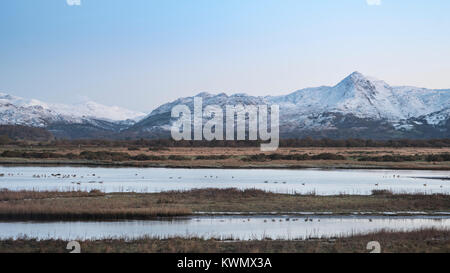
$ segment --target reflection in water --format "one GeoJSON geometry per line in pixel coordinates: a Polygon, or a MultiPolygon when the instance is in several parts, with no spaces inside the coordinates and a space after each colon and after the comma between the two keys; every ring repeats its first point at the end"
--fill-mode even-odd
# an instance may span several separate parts
{"type": "Polygon", "coordinates": [[[450,193],[449,181],[441,179],[450,176],[450,171],[400,170],[334,170],[312,169],[291,170],[255,169],[182,169],[147,168],[114,168],[92,167],[58,167],[0,166],[0,173],[5,175],[0,177],[0,187],[12,190],[86,190],[97,189],[107,192],[158,192],[172,190],[188,190],[194,188],[253,188],[282,193],[315,193],[319,195],[350,194],[370,194],[373,189],[387,189],[395,192],[410,193],[422,192],[429,193],[450,193]]]}
{"type": "Polygon", "coordinates": [[[82,239],[121,238],[155,237],[162,238],[178,236],[185,237],[197,237],[241,240],[270,238],[275,239],[299,239],[325,237],[347,236],[353,234],[370,232],[383,229],[394,230],[411,230],[423,228],[431,228],[446,229],[450,228],[450,217],[445,216],[387,217],[375,216],[371,217],[361,216],[280,216],[218,216],[214,217],[200,216],[202,217],[182,218],[178,221],[160,221],[156,220],[148,221],[90,222],[6,222],[0,223],[0,239],[15,238],[26,236],[40,239],[57,238],[65,240],[82,239]]]}

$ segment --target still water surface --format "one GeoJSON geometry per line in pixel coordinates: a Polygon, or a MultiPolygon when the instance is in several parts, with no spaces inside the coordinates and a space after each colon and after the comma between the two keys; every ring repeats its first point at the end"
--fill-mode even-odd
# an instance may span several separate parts
{"type": "Polygon", "coordinates": [[[357,233],[365,233],[384,229],[400,231],[428,228],[450,229],[450,216],[424,216],[408,217],[392,216],[388,217],[378,216],[316,216],[312,217],[302,216],[211,216],[198,216],[168,221],[153,220],[139,221],[95,222],[4,222],[0,223],[0,239],[24,237],[42,239],[61,239],[65,240],[115,238],[137,238],[146,236],[162,238],[178,236],[185,237],[197,237],[241,240],[270,238],[275,239],[303,239],[308,238],[346,236],[357,233]]]}
{"type": "Polygon", "coordinates": [[[282,193],[310,193],[314,192],[319,195],[331,195],[343,193],[364,195],[370,194],[372,189],[388,189],[395,192],[412,193],[420,192],[429,193],[450,193],[450,180],[431,178],[450,178],[450,171],[402,170],[345,170],[311,169],[290,170],[276,169],[189,169],[143,168],[69,167],[4,166],[0,166],[0,174],[4,174],[0,179],[0,189],[19,190],[59,190],[63,191],[74,190],[85,190],[98,189],[105,192],[157,192],[173,190],[187,190],[195,188],[228,188],[232,187],[242,189],[253,188],[282,193]]]}

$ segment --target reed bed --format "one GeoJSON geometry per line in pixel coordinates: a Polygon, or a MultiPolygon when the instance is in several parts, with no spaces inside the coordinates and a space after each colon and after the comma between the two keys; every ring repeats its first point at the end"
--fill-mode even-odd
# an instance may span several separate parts
{"type": "Polygon", "coordinates": [[[436,211],[450,211],[450,195],[440,194],[427,195],[423,194],[398,194],[387,191],[375,191],[371,196],[353,195],[317,196],[313,193],[309,194],[279,194],[255,189],[245,190],[241,190],[233,188],[225,189],[206,188],[186,191],[176,191],[164,192],[156,194],[146,194],[147,198],[152,198],[157,197],[158,203],[178,204],[189,207],[194,211],[211,212],[217,211],[224,212],[288,212],[311,211],[321,212],[348,213],[360,211],[382,212],[395,211],[423,211],[427,212],[436,211]]]}
{"type": "Polygon", "coordinates": [[[165,205],[154,202],[150,203],[143,200],[140,202],[128,195],[124,195],[120,194],[111,196],[97,190],[93,190],[89,192],[78,191],[66,192],[46,191],[42,192],[28,191],[6,191],[4,190],[0,192],[0,209],[0,220],[60,220],[64,221],[79,220],[112,220],[135,219],[149,219],[157,217],[169,217],[189,215],[192,214],[192,210],[186,207],[165,205]]]}
{"type": "Polygon", "coordinates": [[[93,197],[104,196],[105,194],[98,190],[92,190],[88,192],[86,191],[70,191],[66,192],[58,191],[24,191],[26,190],[18,191],[13,191],[5,189],[1,189],[0,192],[0,201],[26,200],[29,199],[42,199],[57,198],[80,197],[93,197]]]}
{"type": "MultiPolygon", "coordinates": [[[[355,146],[329,147],[322,145],[311,147],[281,147],[274,153],[262,153],[258,147],[249,147],[165,147],[159,146],[149,147],[136,144],[131,145],[115,145],[104,143],[98,146],[94,145],[83,145],[82,149],[77,145],[47,145],[37,146],[9,145],[0,147],[0,161],[4,164],[63,164],[84,165],[156,167],[154,166],[194,168],[206,167],[211,168],[306,168],[315,167],[357,169],[363,168],[390,169],[425,169],[450,170],[450,149],[447,145],[439,146],[430,145],[418,148],[398,146],[394,148],[390,144],[385,147],[359,147],[355,146]]],[[[443,143],[434,143],[439,145],[443,143]]]]}
{"type": "Polygon", "coordinates": [[[138,208],[132,209],[128,208],[120,209],[98,209],[94,208],[89,210],[75,208],[60,207],[56,208],[40,207],[30,209],[29,206],[19,205],[20,206],[8,207],[0,206],[0,220],[54,220],[67,221],[82,220],[86,221],[113,220],[153,219],[157,217],[168,217],[183,216],[192,214],[191,210],[187,208],[161,207],[145,208],[138,208]]]}
{"type": "MultiPolygon", "coordinates": [[[[338,214],[343,214],[357,212],[422,212],[429,213],[450,211],[450,195],[438,194],[431,195],[419,194],[397,194],[387,191],[376,191],[371,196],[349,195],[325,196],[290,194],[278,194],[255,189],[240,190],[234,188],[224,189],[207,188],[185,191],[173,191],[158,193],[114,193],[110,194],[81,192],[63,193],[59,197],[51,198],[40,198],[44,196],[57,196],[57,193],[47,193],[21,192],[16,194],[26,199],[18,198],[0,202],[0,219],[9,220],[19,219],[24,220],[92,220],[125,219],[147,219],[153,217],[168,217],[189,215],[196,212],[211,213],[219,212],[232,213],[269,213],[308,212],[330,212],[338,214]]],[[[5,192],[5,196],[14,196],[14,193],[5,192]]]]}
{"type": "MultiPolygon", "coordinates": [[[[428,229],[421,229],[407,232],[396,232],[384,230],[367,234],[356,234],[346,237],[300,240],[262,240],[240,241],[223,241],[215,239],[206,239],[195,237],[153,238],[149,237],[131,240],[124,238],[112,238],[108,239],[80,241],[82,253],[210,253],[366,253],[370,251],[366,249],[368,241],[379,241],[382,253],[422,253],[426,252],[433,253],[437,252],[444,253],[450,253],[450,230],[428,229]]],[[[0,253],[29,253],[33,252],[48,253],[67,253],[67,241],[59,240],[38,240],[25,238],[9,239],[0,241],[0,253]]]]}

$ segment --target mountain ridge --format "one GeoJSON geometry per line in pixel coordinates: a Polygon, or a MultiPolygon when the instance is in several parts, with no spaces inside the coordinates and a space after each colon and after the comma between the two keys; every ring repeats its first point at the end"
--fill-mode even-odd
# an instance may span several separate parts
{"type": "MultiPolygon", "coordinates": [[[[132,111],[127,109],[116,106],[108,106],[97,103],[93,101],[85,101],[84,103],[72,104],[73,105],[67,104],[55,103],[55,104],[43,102],[36,99],[28,99],[4,93],[0,93],[0,123],[7,123],[2,119],[4,110],[4,106],[12,106],[24,112],[31,110],[45,112],[44,116],[48,116],[50,118],[66,119],[72,122],[79,122],[84,118],[88,119],[90,118],[107,120],[112,122],[126,120],[128,119],[133,120],[141,118],[146,115],[144,113],[132,111]]],[[[19,114],[10,112],[11,115],[15,114],[19,114]]],[[[29,126],[34,124],[25,124],[29,126]]],[[[40,127],[35,125],[34,125],[36,127],[40,127]]]]}
{"type": "Polygon", "coordinates": [[[108,137],[113,133],[117,133],[131,125],[144,116],[144,114],[115,106],[107,106],[94,102],[90,101],[80,104],[73,105],[61,104],[53,104],[47,103],[34,99],[27,99],[3,93],[0,93],[0,125],[16,125],[47,129],[50,132],[56,137],[61,138],[87,138],[108,137]]]}
{"type": "Polygon", "coordinates": [[[118,107],[109,107],[93,102],[82,105],[74,106],[59,104],[47,104],[34,99],[29,100],[0,93],[0,124],[9,125],[24,125],[49,129],[58,138],[151,138],[170,137],[170,128],[174,121],[171,117],[171,109],[178,104],[185,104],[193,111],[193,101],[196,96],[203,98],[203,107],[210,105],[218,105],[224,108],[225,105],[271,105],[276,104],[280,106],[280,136],[286,138],[314,137],[345,138],[370,138],[379,139],[402,138],[450,138],[450,89],[429,89],[410,86],[392,86],[381,80],[366,76],[359,72],[355,71],[333,86],[325,86],[305,88],[284,95],[272,96],[252,96],[242,93],[228,95],[224,93],[214,94],[206,92],[201,92],[194,96],[177,98],[156,108],[147,115],[118,107]]]}
{"type": "MultiPolygon", "coordinates": [[[[377,138],[406,137],[420,138],[439,137],[449,137],[449,129],[446,122],[450,117],[450,111],[443,111],[450,106],[450,89],[430,89],[407,86],[391,86],[384,81],[371,77],[365,76],[359,72],[355,71],[333,86],[310,87],[298,90],[285,95],[273,96],[251,96],[241,93],[229,95],[224,93],[214,94],[202,92],[196,95],[203,98],[203,106],[214,104],[219,106],[240,104],[247,105],[276,104],[280,105],[280,128],[282,137],[302,137],[310,135],[328,137],[345,137],[345,129],[350,137],[370,138],[375,133],[377,138]],[[438,117],[439,122],[431,122],[438,117]]],[[[133,125],[127,131],[142,136],[151,136],[153,131],[159,135],[163,132],[169,130],[173,121],[170,117],[170,111],[176,104],[186,104],[193,110],[193,100],[194,96],[180,98],[162,105],[154,110],[145,118],[133,125]]]]}

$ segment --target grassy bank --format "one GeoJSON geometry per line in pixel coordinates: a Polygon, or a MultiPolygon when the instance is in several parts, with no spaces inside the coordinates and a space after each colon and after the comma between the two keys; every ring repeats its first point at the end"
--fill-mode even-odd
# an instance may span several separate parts
{"type": "MultiPolygon", "coordinates": [[[[344,238],[289,241],[279,240],[243,241],[225,242],[211,239],[207,240],[196,238],[182,238],[160,239],[145,238],[134,240],[115,239],[80,241],[82,253],[355,253],[366,253],[370,251],[366,249],[368,241],[379,241],[382,253],[431,253],[435,252],[450,253],[450,230],[424,229],[410,232],[395,232],[383,231],[362,235],[356,235],[344,238]]],[[[41,241],[25,239],[0,241],[0,253],[67,253],[67,241],[57,240],[45,240],[41,241]]]]}
{"type": "Polygon", "coordinates": [[[10,201],[27,200],[50,199],[62,198],[73,197],[71,198],[80,197],[97,197],[104,196],[104,193],[98,190],[92,190],[88,192],[84,191],[71,191],[67,192],[53,191],[18,191],[0,190],[0,201],[10,201]]]}
{"type": "Polygon", "coordinates": [[[197,189],[188,191],[176,191],[157,193],[119,193],[105,194],[96,192],[90,193],[71,192],[67,193],[47,192],[42,193],[26,192],[17,193],[6,191],[0,191],[0,220],[107,220],[130,219],[147,219],[157,217],[166,217],[188,215],[197,212],[234,212],[238,213],[253,212],[259,213],[276,212],[331,212],[339,214],[358,212],[396,212],[400,211],[423,212],[450,211],[450,195],[437,194],[433,195],[415,194],[393,194],[387,191],[375,191],[371,196],[344,195],[330,196],[300,195],[277,194],[258,190],[217,189],[197,189]]]}
{"type": "Polygon", "coordinates": [[[136,166],[144,167],[203,168],[314,168],[319,167],[357,169],[361,168],[388,169],[421,169],[450,170],[450,147],[404,147],[400,148],[388,147],[331,147],[291,148],[283,147],[272,153],[262,153],[258,147],[169,147],[161,148],[153,147],[79,146],[22,146],[9,145],[0,147],[0,164],[41,164],[90,165],[124,167],[136,166]]]}

